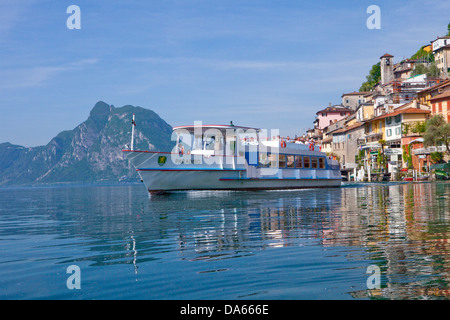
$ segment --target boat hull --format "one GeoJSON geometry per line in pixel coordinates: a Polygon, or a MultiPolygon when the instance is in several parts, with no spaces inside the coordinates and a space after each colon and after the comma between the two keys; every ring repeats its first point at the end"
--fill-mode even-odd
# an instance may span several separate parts
{"type": "Polygon", "coordinates": [[[184,159],[172,159],[172,153],[132,151],[124,151],[130,161],[137,171],[149,192],[154,193],[187,190],[260,190],[283,189],[318,188],[340,187],[342,182],[339,170],[302,170],[298,169],[278,170],[271,175],[262,175],[258,168],[250,168],[245,164],[238,164],[237,160],[221,162],[210,158],[208,164],[204,163],[205,159],[196,162],[189,158],[184,159]]]}
{"type": "Polygon", "coordinates": [[[189,190],[252,190],[275,189],[321,188],[336,187],[341,187],[341,179],[314,178],[303,178],[299,179],[295,178],[250,178],[240,177],[243,171],[227,170],[173,170],[169,171],[153,170],[139,170],[138,172],[142,180],[150,192],[159,192],[189,190]]]}

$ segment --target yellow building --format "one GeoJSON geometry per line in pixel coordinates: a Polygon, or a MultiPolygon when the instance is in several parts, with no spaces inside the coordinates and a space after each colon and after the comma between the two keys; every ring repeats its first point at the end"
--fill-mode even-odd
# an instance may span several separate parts
{"type": "MultiPolygon", "coordinates": [[[[392,112],[387,113],[366,121],[365,125],[366,141],[364,148],[366,151],[366,158],[375,159],[379,151],[390,156],[388,160],[390,164],[400,168],[405,165],[402,161],[402,152],[403,138],[409,134],[403,131],[405,127],[413,128],[417,122],[424,122],[429,118],[430,112],[426,106],[417,104],[417,102],[411,102],[398,108],[392,112]]],[[[382,169],[372,161],[372,169],[382,169]]],[[[450,91],[448,96],[450,97],[450,91]]],[[[450,103],[449,110],[450,112],[450,103]]]]}
{"type": "Polygon", "coordinates": [[[422,47],[422,51],[423,50],[428,53],[432,52],[432,48],[431,44],[427,45],[426,45],[422,47]]]}
{"type": "Polygon", "coordinates": [[[442,93],[435,96],[429,100],[431,104],[431,111],[433,115],[438,115],[438,114],[442,115],[447,122],[450,122],[450,91],[447,91],[442,93]]]}
{"type": "Polygon", "coordinates": [[[450,91],[450,80],[448,79],[447,79],[433,86],[418,92],[417,97],[417,101],[418,103],[423,105],[427,105],[431,108],[431,103],[430,99],[431,99],[436,96],[447,91],[450,91]]]}
{"type": "Polygon", "coordinates": [[[384,140],[385,138],[385,118],[382,116],[374,118],[373,118],[365,122],[365,126],[366,142],[368,143],[377,142],[380,140],[384,140]]]}

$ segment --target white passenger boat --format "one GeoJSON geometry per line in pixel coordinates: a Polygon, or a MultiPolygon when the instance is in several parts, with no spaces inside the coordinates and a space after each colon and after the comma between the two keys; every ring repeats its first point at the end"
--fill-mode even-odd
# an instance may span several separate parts
{"type": "Polygon", "coordinates": [[[341,187],[341,174],[338,162],[319,150],[318,146],[288,140],[267,134],[267,130],[230,125],[195,125],[189,126],[173,127],[172,141],[176,141],[174,148],[168,152],[133,150],[133,137],[131,147],[123,151],[138,173],[150,193],[157,193],[181,190],[241,190],[286,189],[329,187],[341,187]]]}

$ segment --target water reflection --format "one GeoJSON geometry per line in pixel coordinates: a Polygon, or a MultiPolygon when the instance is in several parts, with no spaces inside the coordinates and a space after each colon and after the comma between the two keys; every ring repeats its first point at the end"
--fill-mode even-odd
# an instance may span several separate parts
{"type": "MultiPolygon", "coordinates": [[[[0,190],[0,236],[2,240],[48,235],[51,239],[37,244],[33,249],[46,250],[53,247],[56,253],[47,258],[64,265],[86,262],[93,267],[99,267],[130,264],[137,278],[140,267],[166,259],[176,253],[176,259],[188,262],[203,261],[212,262],[256,256],[260,250],[302,247],[315,246],[323,248],[345,248],[346,261],[362,261],[365,266],[376,265],[381,268],[381,289],[349,289],[347,293],[350,297],[401,299],[418,298],[449,298],[449,229],[450,183],[445,183],[350,184],[338,189],[262,192],[187,192],[149,197],[141,186],[62,188],[23,189],[19,198],[16,192],[0,190]],[[65,247],[64,253],[55,249],[65,247]]],[[[229,271],[212,263],[198,273],[224,272],[229,271]]],[[[347,278],[349,288],[358,286],[347,278]]],[[[334,267],[333,271],[347,267],[343,264],[334,267]]],[[[364,277],[365,270],[361,269],[355,271],[364,277]]]]}
{"type": "MultiPolygon", "coordinates": [[[[348,293],[355,297],[364,297],[398,299],[419,298],[449,298],[449,215],[450,183],[409,183],[405,184],[381,184],[348,186],[339,190],[330,189],[323,192],[312,190],[298,192],[214,194],[185,194],[166,199],[182,214],[190,216],[189,220],[196,223],[180,228],[180,236],[183,240],[183,246],[179,248],[183,253],[183,259],[214,259],[235,258],[268,247],[296,246],[306,239],[315,241],[324,247],[365,247],[367,254],[354,257],[349,254],[347,259],[361,259],[381,267],[382,285],[379,290],[361,290],[348,293]]],[[[153,212],[158,211],[158,199],[153,199],[150,203],[153,212]]]]}

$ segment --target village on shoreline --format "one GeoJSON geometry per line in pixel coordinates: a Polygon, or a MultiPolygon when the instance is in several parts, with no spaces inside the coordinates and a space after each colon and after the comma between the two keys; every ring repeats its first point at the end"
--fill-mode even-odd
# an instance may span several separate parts
{"type": "Polygon", "coordinates": [[[450,136],[450,30],[446,36],[439,37],[422,46],[418,52],[409,59],[394,62],[394,56],[386,53],[381,56],[379,62],[373,66],[367,80],[358,91],[341,94],[341,105],[329,105],[316,113],[312,129],[307,130],[302,139],[311,141],[320,146],[322,151],[338,160],[340,164],[343,180],[354,181],[385,181],[449,179],[450,171],[450,154],[448,147],[450,136]]]}

